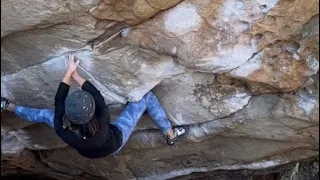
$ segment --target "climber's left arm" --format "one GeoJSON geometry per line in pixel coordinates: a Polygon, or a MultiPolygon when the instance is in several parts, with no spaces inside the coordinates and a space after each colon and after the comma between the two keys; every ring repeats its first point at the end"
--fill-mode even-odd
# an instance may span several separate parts
{"type": "Polygon", "coordinates": [[[65,108],[64,103],[65,105],[65,100],[68,95],[70,84],[73,72],[75,71],[79,63],[79,61],[75,62],[74,59],[74,55],[69,55],[68,66],[68,68],[65,75],[59,85],[57,92],[55,96],[55,115],[54,126],[57,127],[61,127],[63,126],[63,122],[62,119],[65,113],[65,108]]]}
{"type": "Polygon", "coordinates": [[[75,72],[71,69],[69,67],[63,79],[60,83],[57,92],[55,96],[55,107],[54,126],[55,130],[58,136],[66,143],[72,146],[77,147],[81,142],[79,138],[72,132],[64,127],[63,124],[63,120],[65,113],[65,100],[68,95],[72,73],[75,72]]]}

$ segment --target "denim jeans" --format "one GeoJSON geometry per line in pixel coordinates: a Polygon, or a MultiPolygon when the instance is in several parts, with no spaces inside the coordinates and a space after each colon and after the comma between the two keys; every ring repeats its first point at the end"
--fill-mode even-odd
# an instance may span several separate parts
{"type": "Polygon", "coordinates": [[[19,116],[24,119],[34,123],[45,123],[52,127],[54,127],[54,111],[49,109],[39,109],[26,107],[18,105],[16,105],[15,112],[15,114],[19,116]]]}
{"type": "Polygon", "coordinates": [[[120,129],[123,135],[123,141],[122,145],[117,151],[113,153],[113,155],[119,153],[128,140],[139,120],[145,111],[150,115],[153,121],[163,133],[167,133],[172,128],[171,125],[170,121],[168,120],[164,110],[157,98],[152,92],[148,92],[140,101],[136,102],[132,102],[128,103],[124,110],[122,111],[120,115],[112,124],[116,126],[116,127],[120,129]]]}
{"type": "MultiPolygon", "coordinates": [[[[122,146],[115,152],[112,154],[117,154],[123,147],[125,145],[136,126],[141,117],[145,111],[150,115],[153,121],[163,133],[167,133],[171,128],[171,123],[167,118],[164,110],[157,98],[152,92],[148,92],[140,101],[136,102],[131,102],[127,104],[125,108],[120,115],[112,124],[121,130],[123,139],[122,140],[122,146]]],[[[45,123],[54,128],[54,111],[49,109],[38,109],[21,106],[17,105],[15,109],[15,113],[22,118],[34,123],[45,123]]]]}

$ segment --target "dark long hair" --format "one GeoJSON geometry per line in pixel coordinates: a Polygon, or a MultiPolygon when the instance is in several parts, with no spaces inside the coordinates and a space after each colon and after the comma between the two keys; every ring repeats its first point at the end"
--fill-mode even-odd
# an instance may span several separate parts
{"type": "Polygon", "coordinates": [[[66,116],[63,117],[70,123],[68,127],[71,130],[75,133],[82,138],[89,138],[94,136],[99,132],[101,128],[101,124],[100,123],[96,117],[95,115],[88,123],[81,125],[75,124],[70,121],[66,116]]]}

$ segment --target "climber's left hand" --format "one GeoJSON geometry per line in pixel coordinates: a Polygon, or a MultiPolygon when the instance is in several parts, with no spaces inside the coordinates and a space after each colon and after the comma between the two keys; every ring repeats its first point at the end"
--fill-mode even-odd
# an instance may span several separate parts
{"type": "Polygon", "coordinates": [[[75,61],[75,57],[74,59],[75,55],[74,54],[70,54],[69,56],[68,63],[68,71],[69,73],[73,73],[76,69],[79,64],[80,61],[78,60],[75,61]]]}

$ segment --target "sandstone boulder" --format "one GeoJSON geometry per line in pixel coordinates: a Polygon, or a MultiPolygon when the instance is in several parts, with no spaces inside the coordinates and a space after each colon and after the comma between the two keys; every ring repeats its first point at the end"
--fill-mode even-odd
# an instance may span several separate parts
{"type": "Polygon", "coordinates": [[[252,28],[252,33],[258,35],[262,35],[263,37],[259,43],[258,47],[263,47],[271,43],[281,40],[286,40],[291,39],[292,36],[296,36],[303,29],[304,25],[308,23],[309,20],[315,16],[319,16],[319,1],[313,0],[311,1],[307,0],[287,1],[278,1],[277,5],[268,13],[264,17],[261,21],[257,22],[252,28]]]}
{"type": "Polygon", "coordinates": [[[121,43],[121,39],[116,39],[112,42],[99,48],[94,48],[89,58],[87,57],[82,58],[79,56],[81,60],[81,66],[99,82],[104,86],[119,95],[126,98],[130,101],[138,101],[150,90],[169,74],[173,71],[175,65],[172,57],[165,54],[157,53],[153,51],[142,48],[126,45],[121,43]]]}
{"type": "MultiPolygon", "coordinates": [[[[53,108],[53,97],[66,69],[65,61],[70,53],[75,53],[80,62],[79,72],[99,89],[110,109],[112,121],[116,119],[128,101],[138,101],[150,90],[155,92],[173,125],[189,125],[190,130],[188,135],[173,146],[167,146],[164,137],[150,119],[149,115],[144,115],[123,150],[118,155],[97,159],[89,159],[82,157],[73,149],[62,142],[52,129],[46,125],[29,123],[8,112],[1,112],[1,172],[13,172],[18,169],[24,172],[39,173],[59,179],[168,179],[196,172],[207,172],[217,170],[233,170],[244,169],[259,170],[308,159],[319,155],[319,32],[319,1],[313,0],[250,0],[246,1],[234,0],[171,1],[147,0],[102,0],[96,8],[98,1],[26,1],[22,2],[1,0],[2,12],[1,23],[5,28],[1,29],[2,40],[1,45],[1,94],[16,103],[37,108],[53,108]]],[[[77,86],[73,83],[70,92],[77,91],[77,86]]]]}
{"type": "MultiPolygon", "coordinates": [[[[56,93],[59,84],[63,77],[67,67],[66,66],[67,54],[53,58],[41,64],[34,66],[32,66],[16,73],[4,76],[1,79],[1,92],[2,96],[6,97],[11,100],[19,104],[26,105],[37,108],[54,108],[54,97],[56,93]]],[[[112,92],[105,87],[104,89],[100,89],[105,98],[108,104],[116,102],[124,103],[126,101],[121,97],[112,92]]],[[[80,72],[86,77],[94,84],[95,84],[98,88],[100,84],[89,77],[84,71],[80,72]]],[[[71,85],[70,93],[74,92],[78,88],[75,84],[71,85]]],[[[80,56],[87,54],[86,51],[82,53],[80,52],[80,56]]]]}
{"type": "Polygon", "coordinates": [[[257,44],[261,37],[250,34],[250,29],[253,25],[264,17],[277,3],[277,1],[247,1],[230,0],[226,1],[184,1],[173,8],[161,13],[154,18],[147,22],[127,30],[123,33],[123,37],[127,37],[129,42],[159,51],[163,51],[169,54],[178,56],[178,62],[190,69],[205,72],[221,73],[232,69],[247,61],[253,54],[258,51],[257,44]]]}
{"type": "Polygon", "coordinates": [[[208,121],[212,121],[224,117],[226,117],[242,109],[246,105],[247,105],[251,97],[250,93],[243,84],[231,80],[226,78],[216,78],[214,74],[198,73],[186,73],[163,80],[155,89],[155,92],[164,108],[165,108],[168,116],[170,120],[177,124],[194,124],[208,121]]]}
{"type": "Polygon", "coordinates": [[[262,50],[256,54],[246,62],[233,70],[227,75],[248,81],[250,86],[252,90],[259,93],[264,92],[288,92],[293,91],[303,85],[312,75],[316,74],[319,68],[319,62],[310,54],[306,57],[301,57],[298,52],[299,44],[293,43],[278,42],[267,46],[262,50]]]}
{"type": "MultiPolygon", "coordinates": [[[[43,29],[36,29],[18,32],[2,38],[1,45],[1,52],[2,56],[1,59],[2,71],[7,74],[13,73],[28,67],[39,64],[51,58],[70,52],[84,48],[88,41],[98,37],[104,33],[106,27],[112,22],[100,22],[90,16],[81,16],[67,23],[60,24],[43,29]]],[[[91,48],[89,46],[85,49],[91,48]]]]}
{"type": "Polygon", "coordinates": [[[297,5],[307,3],[303,0],[291,2],[283,1],[247,1],[229,0],[227,1],[198,1],[185,1],[171,9],[161,13],[146,23],[124,30],[122,34],[130,44],[138,45],[162,52],[177,56],[177,62],[190,70],[201,72],[222,73],[229,72],[231,76],[247,81],[252,91],[259,93],[266,92],[284,92],[293,91],[308,81],[310,77],[318,71],[317,53],[313,50],[306,50],[316,46],[318,34],[316,28],[319,23],[316,15],[319,11],[317,1],[308,2],[308,7],[297,5]],[[281,17],[281,14],[293,14],[289,17],[281,17]],[[292,40],[291,36],[296,36],[297,40],[292,40]],[[302,13],[307,9],[308,13],[302,13]]]}
{"type": "Polygon", "coordinates": [[[124,22],[128,24],[133,25],[138,24],[150,18],[156,14],[160,11],[167,9],[179,3],[182,0],[126,0],[122,0],[118,1],[114,0],[103,0],[99,5],[92,13],[93,16],[99,19],[103,19],[114,20],[120,22],[124,22]]]}
{"type": "Polygon", "coordinates": [[[1,37],[19,31],[35,28],[44,28],[53,25],[66,22],[72,20],[76,17],[84,15],[87,12],[92,8],[98,4],[99,0],[76,0],[66,1],[60,0],[56,1],[30,0],[21,1],[17,0],[2,0],[1,3],[1,37]]]}

